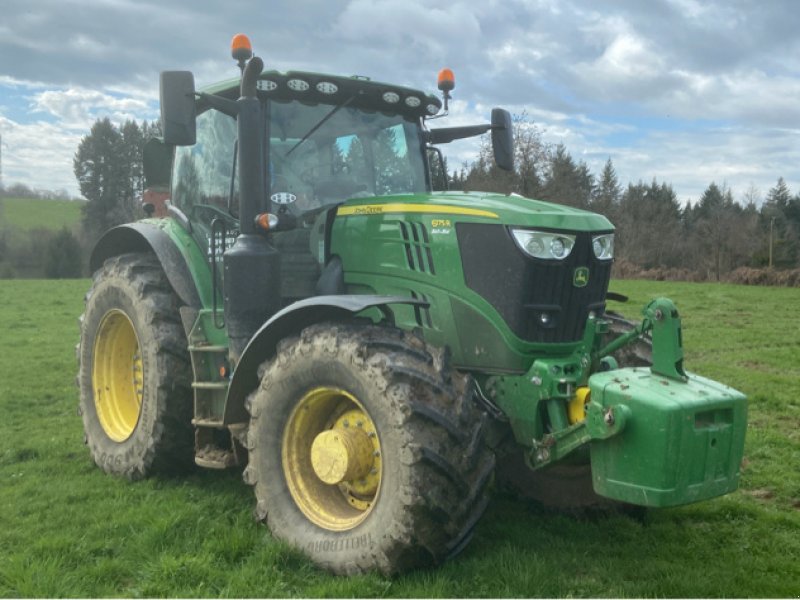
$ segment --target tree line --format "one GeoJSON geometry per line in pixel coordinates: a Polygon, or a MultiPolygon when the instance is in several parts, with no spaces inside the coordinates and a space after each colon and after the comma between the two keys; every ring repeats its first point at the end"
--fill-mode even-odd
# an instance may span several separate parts
{"type": "MultiPolygon", "coordinates": [[[[446,178],[449,189],[472,190],[515,193],[532,198],[564,204],[605,214],[616,227],[615,248],[617,276],[636,276],[656,270],[678,270],[691,273],[697,279],[722,280],[741,267],[785,269],[800,268],[800,194],[793,194],[781,177],[763,199],[753,187],[737,199],[724,183],[711,182],[696,201],[681,205],[671,184],[655,180],[621,183],[610,157],[599,174],[593,173],[584,161],[576,161],[564,145],[544,142],[541,130],[523,115],[515,118],[515,171],[503,172],[494,165],[489,137],[483,137],[476,160],[450,171],[445,161],[432,161],[433,181],[437,188],[446,178]]],[[[157,123],[129,121],[117,126],[108,119],[99,119],[81,140],[73,160],[74,172],[84,200],[80,226],[74,230],[48,231],[37,229],[24,234],[0,228],[0,277],[19,276],[71,277],[86,274],[88,251],[109,227],[141,218],[141,198],[144,186],[142,154],[145,141],[161,132],[157,123]]],[[[2,208],[2,196],[31,197],[42,194],[19,185],[0,191],[0,212],[2,208]]]]}
{"type": "MultiPolygon", "coordinates": [[[[50,223],[26,231],[12,226],[4,219],[0,219],[0,278],[27,277],[70,278],[87,275],[89,253],[94,244],[109,227],[142,218],[141,200],[144,184],[142,156],[144,144],[149,138],[160,134],[159,125],[146,122],[127,121],[118,127],[106,118],[96,120],[88,134],[80,140],[73,162],[73,168],[83,199],[80,224],[75,227],[54,228],[50,223]]],[[[3,198],[24,198],[33,200],[69,199],[66,191],[50,192],[34,189],[22,184],[15,184],[0,190],[0,217],[3,212],[3,198]]]]}
{"type": "Polygon", "coordinates": [[[19,277],[53,278],[76,277],[81,275],[83,251],[77,237],[76,232],[65,226],[53,228],[47,207],[51,200],[70,200],[68,193],[62,190],[54,192],[45,190],[33,189],[23,184],[14,184],[6,188],[0,187],[0,279],[7,279],[19,277]],[[39,204],[35,213],[43,220],[42,226],[28,228],[16,226],[8,221],[6,213],[6,198],[21,199],[39,204]]]}
{"type": "Polygon", "coordinates": [[[82,227],[87,241],[94,242],[107,230],[114,226],[142,218],[141,200],[144,189],[143,152],[145,141],[160,135],[160,124],[145,121],[140,125],[135,121],[128,121],[117,127],[106,117],[95,122],[88,135],[83,137],[77,149],[73,162],[73,169],[82,195],[87,201],[82,210],[82,227]]]}
{"type": "Polygon", "coordinates": [[[601,173],[595,176],[584,161],[576,161],[564,146],[545,143],[540,129],[523,116],[515,118],[515,168],[513,172],[503,171],[494,166],[489,138],[483,138],[477,159],[451,172],[443,165],[450,189],[476,190],[512,193],[602,213],[616,226],[615,244],[616,270],[618,275],[664,269],[690,271],[696,279],[721,280],[741,267],[792,269],[800,268],[800,193],[793,195],[781,176],[762,201],[757,190],[751,187],[740,199],[734,198],[732,190],[723,183],[711,182],[696,201],[681,205],[671,184],[657,181],[629,183],[625,186],[620,182],[611,159],[607,160],[601,173]]]}

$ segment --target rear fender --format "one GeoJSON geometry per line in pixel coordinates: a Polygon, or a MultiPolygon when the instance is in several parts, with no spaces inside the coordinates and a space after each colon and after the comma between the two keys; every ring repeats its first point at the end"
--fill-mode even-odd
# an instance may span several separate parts
{"type": "Polygon", "coordinates": [[[348,320],[366,309],[377,308],[382,312],[386,320],[393,323],[394,319],[389,304],[408,304],[427,307],[428,303],[422,300],[401,296],[363,295],[330,295],[310,298],[298,301],[284,308],[268,320],[252,337],[245,348],[232,376],[225,404],[224,424],[232,424],[246,422],[249,418],[244,405],[245,397],[259,386],[258,368],[263,362],[274,357],[280,340],[290,336],[299,334],[304,328],[319,322],[348,320]]]}
{"type": "Polygon", "coordinates": [[[153,252],[158,259],[171,286],[182,302],[186,305],[199,310],[202,306],[200,295],[185,258],[174,241],[164,230],[149,223],[139,222],[122,225],[108,230],[95,245],[90,258],[90,269],[93,274],[108,258],[130,252],[153,252]]]}

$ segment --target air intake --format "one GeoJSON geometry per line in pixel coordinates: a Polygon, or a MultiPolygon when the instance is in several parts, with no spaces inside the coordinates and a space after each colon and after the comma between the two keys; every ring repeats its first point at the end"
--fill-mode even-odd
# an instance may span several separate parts
{"type": "Polygon", "coordinates": [[[404,244],[407,261],[409,269],[420,272],[435,275],[435,268],[430,247],[430,241],[427,230],[423,224],[418,222],[400,222],[399,225],[404,244]]]}

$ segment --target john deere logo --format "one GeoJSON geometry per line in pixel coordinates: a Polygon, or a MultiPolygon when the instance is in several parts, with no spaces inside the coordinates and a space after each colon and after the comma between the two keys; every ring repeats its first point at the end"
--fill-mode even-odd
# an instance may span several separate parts
{"type": "Polygon", "coordinates": [[[575,269],[573,279],[573,285],[576,287],[584,287],[588,284],[589,278],[589,269],[586,267],[579,267],[575,269]]]}

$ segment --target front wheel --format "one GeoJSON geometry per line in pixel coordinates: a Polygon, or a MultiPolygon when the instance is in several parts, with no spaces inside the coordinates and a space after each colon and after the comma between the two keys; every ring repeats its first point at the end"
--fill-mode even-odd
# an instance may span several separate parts
{"type": "Polygon", "coordinates": [[[191,374],[185,336],[178,312],[179,302],[169,284],[157,259],[151,254],[124,254],[107,260],[94,277],[92,286],[86,297],[85,311],[81,319],[81,338],[79,349],[80,412],[83,418],[85,438],[94,462],[106,472],[138,479],[153,472],[185,468],[191,464],[193,444],[191,422],[191,374]]]}
{"type": "Polygon", "coordinates": [[[464,548],[488,502],[486,491],[493,472],[494,458],[483,442],[484,415],[473,402],[469,377],[448,368],[446,352],[431,348],[413,335],[383,327],[327,324],[309,327],[297,338],[283,341],[274,360],[266,364],[260,388],[248,400],[251,419],[248,440],[250,459],[244,477],[255,487],[257,517],[267,522],[274,535],[306,553],[315,563],[336,573],[350,574],[376,570],[389,574],[440,562],[464,548]]]}

